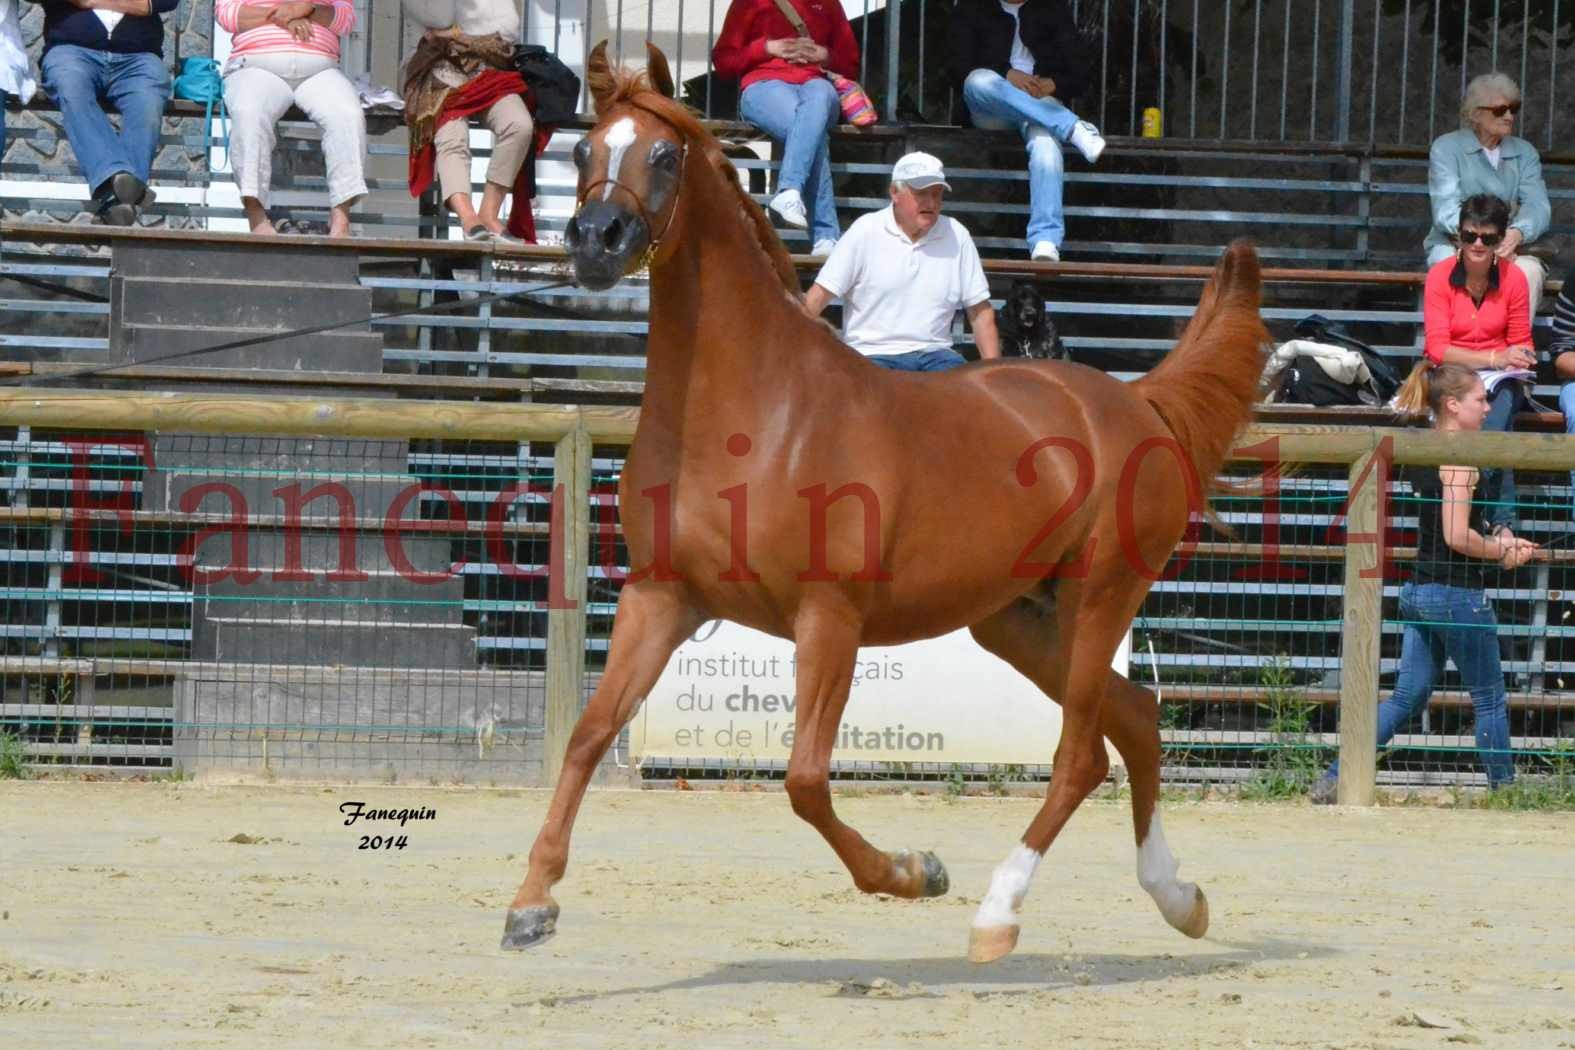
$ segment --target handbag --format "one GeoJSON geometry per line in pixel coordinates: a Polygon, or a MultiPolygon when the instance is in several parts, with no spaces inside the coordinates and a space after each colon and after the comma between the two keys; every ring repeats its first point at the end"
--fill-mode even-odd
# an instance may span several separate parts
{"type": "MultiPolygon", "coordinates": [[[[843,118],[847,123],[861,127],[872,125],[878,122],[878,112],[860,85],[851,79],[824,69],[824,74],[831,82],[838,96],[843,118]]],[[[787,0],[775,0],[776,4],[801,38],[813,39],[801,17],[787,0]]]]}
{"type": "Polygon", "coordinates": [[[538,125],[557,125],[572,121],[577,117],[581,85],[580,78],[553,53],[543,46],[534,44],[516,44],[513,53],[513,65],[534,94],[535,106],[533,118],[538,125]]]}
{"type": "Polygon", "coordinates": [[[224,83],[218,63],[209,57],[194,56],[183,59],[180,74],[173,80],[172,89],[175,98],[205,103],[204,134],[212,144],[212,117],[214,105],[218,105],[223,133],[225,161],[217,166],[222,169],[227,166],[230,152],[229,139],[229,128],[224,99],[224,83]]]}

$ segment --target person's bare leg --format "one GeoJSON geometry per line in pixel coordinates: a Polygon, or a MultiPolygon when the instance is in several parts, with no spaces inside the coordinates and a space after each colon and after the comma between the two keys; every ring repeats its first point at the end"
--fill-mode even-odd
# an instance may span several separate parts
{"type": "Polygon", "coordinates": [[[256,198],[242,196],[242,202],[243,210],[251,232],[260,235],[274,235],[276,231],[260,201],[256,198]]]}
{"type": "Polygon", "coordinates": [[[496,234],[505,232],[505,225],[500,216],[510,188],[489,181],[485,184],[482,199],[482,205],[479,215],[479,221],[490,231],[496,234]]]}
{"type": "Polygon", "coordinates": [[[471,203],[470,194],[465,192],[454,193],[445,203],[454,212],[460,223],[462,230],[467,232],[477,225],[484,225],[483,221],[471,203]]]}
{"type": "Polygon", "coordinates": [[[348,203],[331,206],[330,212],[329,237],[348,237],[350,233],[350,212],[348,203]]]}

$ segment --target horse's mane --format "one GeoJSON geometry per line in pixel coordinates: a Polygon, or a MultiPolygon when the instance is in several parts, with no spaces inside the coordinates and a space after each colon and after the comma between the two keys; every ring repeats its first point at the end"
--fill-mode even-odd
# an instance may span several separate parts
{"type": "Polygon", "coordinates": [[[1268,337],[1259,315],[1260,281],[1257,253],[1246,241],[1233,242],[1220,261],[1181,340],[1159,365],[1133,384],[1134,390],[1151,404],[1189,454],[1206,489],[1212,486],[1237,434],[1247,423],[1258,389],[1268,337]]]}
{"type": "Polygon", "coordinates": [[[688,107],[664,94],[655,87],[648,72],[594,66],[587,72],[587,83],[599,113],[619,104],[627,104],[650,113],[672,126],[686,141],[691,153],[698,153],[722,178],[736,198],[744,221],[752,230],[756,240],[787,291],[795,298],[801,297],[802,291],[795,268],[763,209],[744,192],[735,167],[722,151],[720,142],[700,123],[698,115],[688,107]]]}

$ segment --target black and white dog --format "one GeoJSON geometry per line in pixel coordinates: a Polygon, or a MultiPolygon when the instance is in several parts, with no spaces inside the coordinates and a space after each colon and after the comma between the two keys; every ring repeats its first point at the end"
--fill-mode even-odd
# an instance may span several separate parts
{"type": "Polygon", "coordinates": [[[1070,356],[1063,344],[1053,323],[1048,316],[1044,299],[1030,281],[1018,280],[1013,285],[1008,295],[997,312],[997,326],[1002,357],[1019,356],[1042,359],[1069,360],[1070,356]]]}

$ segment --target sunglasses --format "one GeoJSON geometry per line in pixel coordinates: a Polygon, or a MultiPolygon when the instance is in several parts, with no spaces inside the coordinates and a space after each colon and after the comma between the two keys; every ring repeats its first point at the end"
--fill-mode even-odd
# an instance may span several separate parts
{"type": "Polygon", "coordinates": [[[1459,242],[1465,246],[1479,241],[1486,247],[1496,247],[1503,239],[1504,235],[1500,233],[1485,233],[1474,231],[1461,230],[1458,234],[1459,242]]]}
{"type": "Polygon", "coordinates": [[[1484,110],[1492,114],[1494,117],[1501,118],[1508,114],[1511,115],[1518,114],[1521,108],[1521,104],[1519,101],[1495,106],[1482,106],[1476,107],[1480,110],[1484,110]]]}

